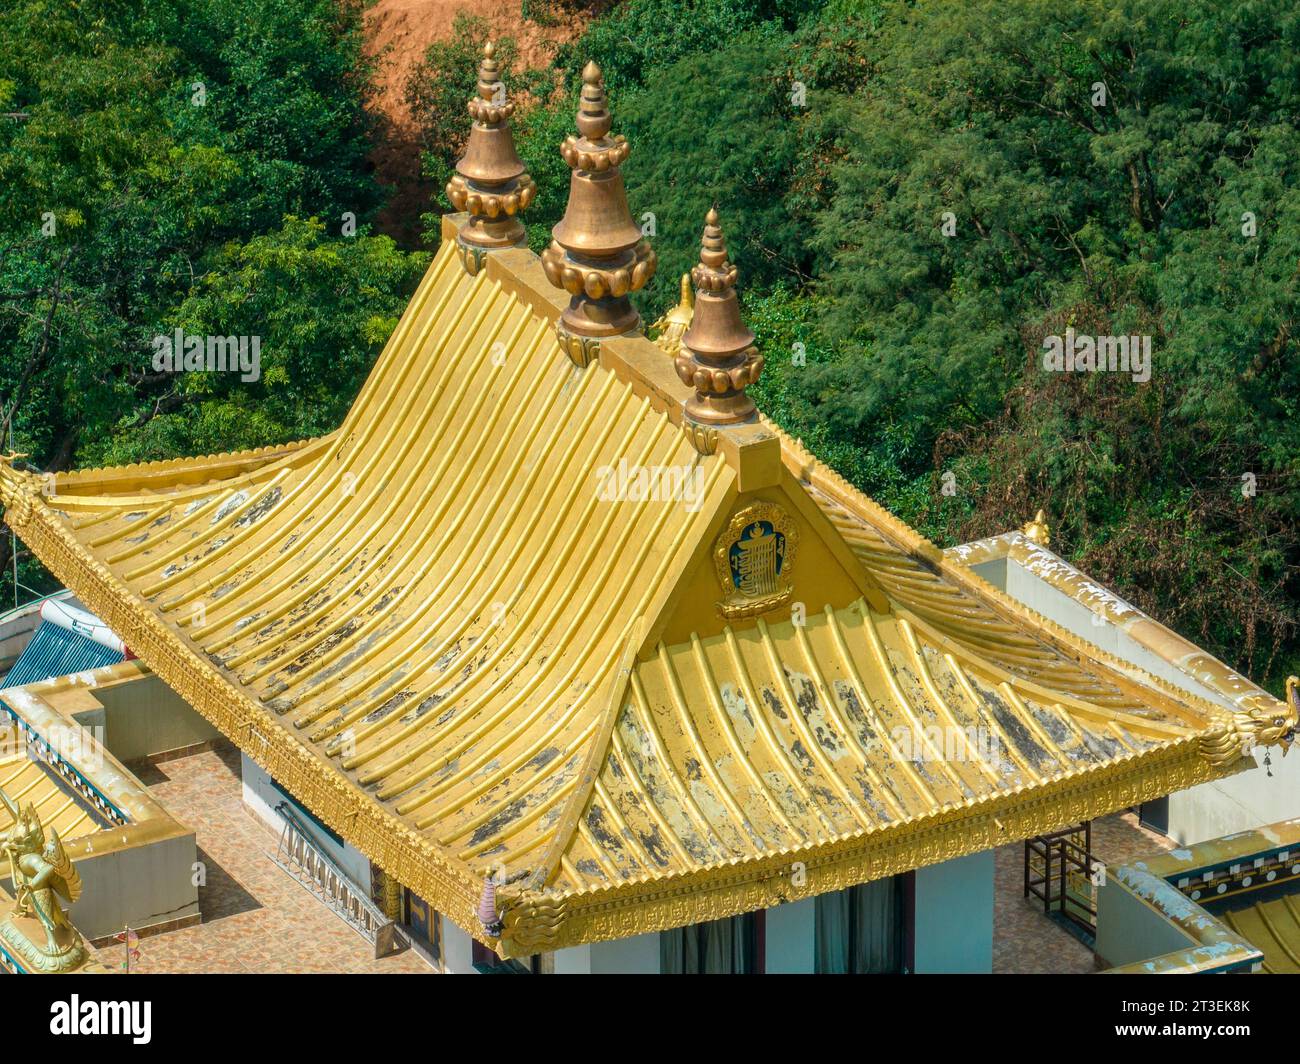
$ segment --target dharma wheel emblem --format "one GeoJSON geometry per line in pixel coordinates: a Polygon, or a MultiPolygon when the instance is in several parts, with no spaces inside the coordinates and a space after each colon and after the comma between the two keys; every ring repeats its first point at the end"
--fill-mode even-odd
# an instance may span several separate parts
{"type": "Polygon", "coordinates": [[[790,599],[793,590],[790,580],[797,544],[797,532],[789,518],[779,507],[770,503],[755,503],[736,512],[715,545],[714,558],[716,573],[726,595],[718,606],[724,617],[733,618],[757,615],[781,606],[790,599]]]}

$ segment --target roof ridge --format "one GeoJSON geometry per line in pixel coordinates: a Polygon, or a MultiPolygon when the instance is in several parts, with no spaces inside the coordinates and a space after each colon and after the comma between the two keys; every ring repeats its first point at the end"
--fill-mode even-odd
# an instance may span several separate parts
{"type": "Polygon", "coordinates": [[[1206,713],[1211,720],[1219,720],[1230,712],[1147,671],[1081,638],[1048,617],[1001,591],[956,557],[948,555],[932,541],[849,482],[845,477],[811,453],[808,448],[765,417],[765,421],[781,440],[783,455],[787,452],[797,461],[796,476],[800,483],[826,495],[909,554],[926,564],[942,577],[1021,629],[1038,628],[1048,646],[1061,653],[1068,649],[1085,656],[1126,684],[1138,683],[1171,700],[1188,704],[1206,713]]]}
{"type": "Polygon", "coordinates": [[[647,627],[644,615],[639,615],[627,623],[623,637],[623,649],[607,680],[608,688],[597,731],[593,738],[572,793],[565,801],[564,808],[557,820],[552,838],[537,866],[527,880],[526,889],[535,890],[544,889],[554,877],[577,829],[578,820],[588,805],[603,765],[607,758],[613,729],[623,705],[638,652],[647,627]]]}

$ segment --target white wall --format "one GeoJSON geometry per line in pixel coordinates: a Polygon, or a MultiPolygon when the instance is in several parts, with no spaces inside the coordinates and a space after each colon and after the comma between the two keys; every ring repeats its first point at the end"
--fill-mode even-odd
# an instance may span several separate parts
{"type": "Polygon", "coordinates": [[[128,925],[137,930],[197,916],[199,888],[194,883],[196,852],[195,835],[188,834],[82,858],[75,863],[83,883],[83,893],[69,909],[71,920],[87,939],[99,939],[118,933],[128,925]]]}
{"type": "Polygon", "coordinates": [[[1095,952],[1100,962],[1109,967],[1117,967],[1158,957],[1176,950],[1188,949],[1195,944],[1193,939],[1170,921],[1160,916],[1154,908],[1111,876],[1099,887],[1097,899],[1098,914],[1095,952]]]}
{"type": "MultiPolygon", "coordinates": [[[[275,807],[286,798],[274,787],[268,774],[241,751],[241,768],[243,801],[248,809],[277,833],[283,831],[284,821],[275,811],[275,807]]],[[[347,843],[338,844],[308,819],[307,826],[328,854],[366,897],[370,897],[370,862],[363,854],[347,843]]]]}
{"type": "Polygon", "coordinates": [[[1168,835],[1181,845],[1187,846],[1300,816],[1300,758],[1293,753],[1284,758],[1279,749],[1269,750],[1270,768],[1262,767],[1266,748],[1258,748],[1253,752],[1257,767],[1228,778],[1200,785],[1170,794],[1168,801],[1168,835]]]}
{"type": "Polygon", "coordinates": [[[915,870],[915,925],[914,952],[916,973],[992,973],[994,910],[994,853],[990,850],[915,870]]]}
{"type": "Polygon", "coordinates": [[[591,974],[658,974],[660,970],[660,946],[658,933],[648,933],[628,938],[590,944],[591,974]]]}
{"type": "Polygon", "coordinates": [[[553,958],[554,965],[553,970],[554,974],[591,974],[591,945],[586,945],[566,948],[556,951],[553,958]]]}
{"type": "Polygon", "coordinates": [[[442,925],[443,962],[445,971],[454,974],[478,974],[473,965],[472,940],[469,934],[443,916],[442,925]]]}
{"type": "Polygon", "coordinates": [[[770,974],[812,974],[815,970],[816,928],[816,898],[809,898],[768,909],[765,915],[765,973],[770,974]]]}
{"type": "Polygon", "coordinates": [[[128,762],[222,738],[221,733],[157,676],[149,674],[129,682],[95,689],[94,696],[103,706],[104,741],[110,752],[121,761],[128,762]]]}

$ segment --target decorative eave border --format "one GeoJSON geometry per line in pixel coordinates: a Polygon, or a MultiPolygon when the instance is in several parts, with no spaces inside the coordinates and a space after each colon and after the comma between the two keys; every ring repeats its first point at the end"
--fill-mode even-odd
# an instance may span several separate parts
{"type": "Polygon", "coordinates": [[[203,716],[333,830],[350,841],[364,855],[465,930],[482,937],[476,912],[481,884],[466,865],[436,848],[344,777],[335,767],[298,741],[260,703],[213,667],[181,633],[171,631],[103,564],[89,555],[64,527],[39,494],[33,476],[4,467],[0,469],[0,499],[5,505],[4,519],[61,582],[130,645],[138,657],[203,716]]]}
{"type": "Polygon", "coordinates": [[[784,850],[666,878],[644,878],[578,894],[497,891],[498,902],[504,909],[505,929],[497,949],[508,958],[575,945],[620,938],[728,917],[841,889],[1008,844],[1112,813],[1190,786],[1235,774],[1252,763],[1242,758],[1216,766],[1201,753],[1202,735],[1193,734],[1140,754],[1031,787],[1020,787],[963,805],[868,832],[858,832],[833,841],[784,850]]]}

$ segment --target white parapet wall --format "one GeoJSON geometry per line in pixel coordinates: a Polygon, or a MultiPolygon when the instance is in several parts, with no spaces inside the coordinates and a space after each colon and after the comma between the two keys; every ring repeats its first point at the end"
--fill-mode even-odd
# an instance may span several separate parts
{"type": "Polygon", "coordinates": [[[139,931],[176,927],[199,920],[196,834],[174,819],[150,794],[147,788],[82,723],[83,718],[99,719],[103,709],[95,696],[100,690],[126,682],[135,673],[133,662],[2,692],[5,705],[19,718],[28,750],[38,750],[41,742],[49,748],[41,754],[44,770],[54,774],[72,797],[92,811],[102,827],[66,841],[65,846],[83,881],[82,895],[69,911],[73,922],[87,939],[104,939],[129,926],[139,931]]]}
{"type": "Polygon", "coordinates": [[[197,853],[195,835],[182,829],[176,834],[103,852],[73,855],[84,888],[81,897],[70,909],[71,920],[87,939],[102,940],[129,926],[138,931],[162,930],[198,921],[198,885],[202,871],[197,853]]]}
{"type": "MultiPolygon", "coordinates": [[[[1026,606],[1094,645],[1189,693],[1232,712],[1241,701],[1266,692],[1098,584],[1046,548],[1030,542],[1017,532],[947,551],[967,563],[979,575],[1026,606]]],[[[1300,816],[1300,756],[1282,757],[1279,751],[1253,750],[1256,767],[1225,779],[1174,792],[1167,798],[1167,835],[1184,846],[1300,816]]]]}
{"type": "Polygon", "coordinates": [[[102,708],[105,742],[117,757],[125,763],[221,740],[222,734],[160,679],[136,662],[125,662],[116,669],[124,672],[133,667],[140,671],[139,677],[128,683],[103,685],[95,692],[102,708]]]}

